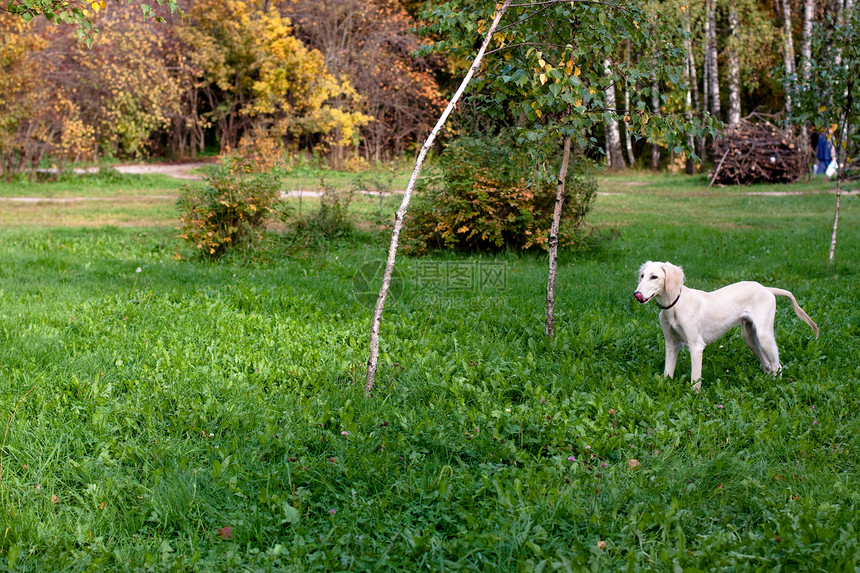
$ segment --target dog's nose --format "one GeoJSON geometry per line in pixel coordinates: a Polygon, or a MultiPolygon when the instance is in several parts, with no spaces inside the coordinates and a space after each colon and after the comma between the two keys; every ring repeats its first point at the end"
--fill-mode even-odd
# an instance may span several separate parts
{"type": "Polygon", "coordinates": [[[640,303],[644,303],[645,299],[644,294],[643,296],[641,292],[635,290],[634,294],[634,298],[640,303]]]}

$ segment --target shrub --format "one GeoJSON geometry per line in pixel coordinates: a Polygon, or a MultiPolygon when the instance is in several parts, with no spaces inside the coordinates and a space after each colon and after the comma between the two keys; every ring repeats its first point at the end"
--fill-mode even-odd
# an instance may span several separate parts
{"type": "Polygon", "coordinates": [[[353,184],[348,190],[343,190],[322,181],[321,186],[323,190],[320,196],[320,209],[306,218],[297,220],[296,229],[298,234],[316,240],[348,235],[353,229],[349,214],[350,206],[358,189],[357,185],[353,184]]]}
{"type": "Polygon", "coordinates": [[[206,184],[201,188],[185,185],[181,192],[178,204],[180,210],[181,236],[196,247],[204,258],[215,259],[220,257],[230,248],[251,240],[259,239],[268,222],[277,211],[280,197],[280,183],[275,171],[261,173],[256,171],[256,163],[248,159],[229,158],[210,175],[206,177],[206,184]]]}
{"type": "MultiPolygon", "coordinates": [[[[416,192],[416,202],[405,231],[404,248],[416,252],[444,248],[466,251],[493,251],[507,248],[522,249],[546,248],[551,225],[556,193],[556,182],[538,179],[535,167],[504,136],[493,138],[462,137],[449,144],[416,192]]],[[[560,245],[570,245],[588,210],[596,188],[595,180],[581,169],[570,169],[566,185],[566,199],[560,234],[560,245]]]]}

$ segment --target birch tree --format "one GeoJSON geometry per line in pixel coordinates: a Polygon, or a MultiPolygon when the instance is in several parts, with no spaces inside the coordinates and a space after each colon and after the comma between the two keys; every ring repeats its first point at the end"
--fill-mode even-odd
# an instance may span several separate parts
{"type": "MultiPolygon", "coordinates": [[[[794,59],[795,57],[793,40],[791,6],[789,0],[782,0],[782,5],[784,21],[784,57],[785,73],[787,77],[793,77],[795,73],[795,64],[794,59]]],[[[786,92],[785,101],[785,109],[787,114],[791,114],[792,110],[791,90],[786,92]]]]}
{"type": "MultiPolygon", "coordinates": [[[[626,168],[621,148],[620,134],[618,126],[616,107],[616,102],[615,85],[614,81],[609,81],[606,87],[606,108],[609,113],[607,113],[605,122],[606,138],[606,154],[608,167],[612,170],[622,170],[626,168]]],[[[607,58],[603,59],[604,74],[608,79],[613,77],[610,60],[607,58]]]]}
{"type": "Polygon", "coordinates": [[[396,213],[385,269],[383,274],[382,283],[372,317],[365,387],[365,392],[370,393],[374,389],[379,353],[379,339],[382,316],[393,273],[400,234],[414,187],[427,154],[432,147],[436,138],[460,99],[478,68],[501,20],[513,0],[504,0],[495,10],[494,16],[479,50],[458,89],[443,112],[421,149],[418,156],[400,206],[396,213]]]}
{"type": "MultiPolygon", "coordinates": [[[[804,6],[803,29],[801,49],[800,79],[804,84],[808,84],[811,77],[811,46],[813,22],[815,13],[816,0],[804,0],[804,6]]],[[[808,162],[811,157],[809,126],[805,121],[801,126],[801,142],[802,150],[808,162]]]]}
{"type": "MultiPolygon", "coordinates": [[[[635,159],[632,142],[629,119],[630,109],[630,82],[624,82],[624,114],[623,127],[625,143],[625,147],[627,155],[628,163],[631,167],[635,165],[635,159]]],[[[625,47],[625,56],[627,67],[630,68],[630,42],[628,41],[625,47]]]]}
{"type": "MultiPolygon", "coordinates": [[[[660,115],[660,105],[661,101],[660,96],[659,82],[656,73],[650,73],[651,87],[651,93],[650,97],[651,101],[651,110],[654,115],[660,115]]],[[[659,171],[660,165],[661,149],[660,145],[655,141],[651,141],[651,159],[650,166],[651,170],[655,172],[659,171]]]]}
{"type": "MultiPolygon", "coordinates": [[[[696,62],[694,56],[690,25],[690,7],[685,5],[682,9],[682,26],[684,42],[684,48],[686,53],[685,64],[686,95],[685,100],[685,114],[688,122],[692,123],[693,110],[702,111],[699,94],[696,62]]],[[[705,160],[705,138],[700,135],[694,137],[692,133],[688,133],[688,140],[687,145],[692,149],[696,149],[700,159],[705,160]],[[695,148],[692,146],[695,141],[695,148]]],[[[688,174],[693,174],[695,165],[692,157],[688,157],[686,168],[688,174]]]]}
{"type": "Polygon", "coordinates": [[[716,21],[716,0],[706,0],[706,16],[707,20],[706,33],[706,54],[705,56],[708,79],[708,93],[710,109],[710,113],[715,117],[719,118],[721,115],[720,90],[718,64],[718,55],[716,21]]]}
{"type": "Polygon", "coordinates": [[[790,120],[798,126],[807,122],[821,134],[826,133],[831,126],[837,126],[833,137],[836,144],[838,169],[837,174],[836,197],[832,229],[827,259],[832,263],[835,258],[842,189],[846,174],[860,148],[860,137],[852,124],[857,113],[856,102],[860,100],[860,27],[860,14],[853,9],[812,28],[810,56],[808,61],[809,81],[799,83],[791,76],[786,79],[786,89],[794,104],[790,120]],[[834,52],[840,55],[838,64],[834,60],[834,52]]]}
{"type": "Polygon", "coordinates": [[[557,185],[557,193],[554,208],[553,219],[548,243],[549,253],[549,266],[545,305],[545,336],[553,336],[555,331],[555,310],[557,263],[558,238],[561,216],[565,198],[565,188],[571,152],[571,137],[564,137],[562,160],[557,185]]]}
{"type": "Polygon", "coordinates": [[[737,125],[740,121],[741,113],[740,90],[740,77],[738,51],[739,50],[737,33],[739,24],[738,12],[735,3],[731,3],[728,9],[729,37],[727,51],[728,85],[728,106],[727,122],[729,126],[737,125]]]}

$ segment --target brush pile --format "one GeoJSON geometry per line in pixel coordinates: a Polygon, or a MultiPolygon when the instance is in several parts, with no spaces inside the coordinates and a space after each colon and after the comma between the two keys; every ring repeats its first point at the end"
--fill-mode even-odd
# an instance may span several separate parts
{"type": "Polygon", "coordinates": [[[798,139],[791,134],[759,116],[758,121],[754,122],[747,118],[742,119],[740,123],[727,129],[722,138],[715,140],[713,147],[713,156],[715,164],[715,171],[711,173],[712,183],[723,185],[747,185],[755,183],[789,183],[797,180],[808,172],[808,160],[798,139]]]}

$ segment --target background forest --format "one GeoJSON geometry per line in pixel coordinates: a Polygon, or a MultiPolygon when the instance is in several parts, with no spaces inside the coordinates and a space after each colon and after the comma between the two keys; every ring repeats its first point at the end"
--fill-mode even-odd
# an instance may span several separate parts
{"type": "Polygon", "coordinates": [[[100,33],[90,49],[76,40],[75,30],[37,18],[28,23],[16,15],[0,11],[2,77],[0,87],[2,171],[8,172],[29,168],[50,157],[53,162],[96,160],[100,158],[191,157],[212,150],[219,152],[253,145],[266,154],[271,146],[321,152],[336,163],[361,158],[375,160],[402,155],[423,131],[444,100],[434,74],[441,64],[411,58],[420,41],[411,31],[416,20],[395,1],[281,2],[225,2],[205,0],[184,5],[185,18],[165,14],[167,23],[142,19],[138,5],[107,4],[93,20],[100,33]]]}
{"type": "MultiPolygon", "coordinates": [[[[415,58],[416,50],[435,39],[431,32],[418,36],[422,25],[442,3],[437,0],[230,1],[200,0],[180,4],[184,18],[161,8],[163,23],[141,17],[139,4],[93,3],[86,12],[100,32],[90,48],[78,41],[75,26],[58,26],[44,17],[27,20],[7,10],[0,11],[0,171],[7,176],[48,163],[91,162],[103,159],[182,158],[241,149],[269,158],[279,152],[316,154],[334,167],[359,169],[363,164],[397,158],[413,151],[439,114],[468,60],[438,53],[415,58]]],[[[750,112],[776,113],[791,109],[781,79],[808,67],[812,23],[841,15],[846,0],[704,0],[685,5],[675,0],[652,3],[653,18],[689,30],[689,42],[682,42],[689,56],[689,90],[681,80],[648,86],[648,78],[625,78],[612,88],[619,120],[594,125],[593,134],[605,142],[606,162],[613,168],[637,165],[664,168],[673,160],[664,140],[650,144],[630,136],[625,117],[632,92],[651,86],[655,112],[707,112],[731,125],[750,112]]],[[[517,118],[476,119],[476,113],[461,113],[451,131],[479,135],[516,122],[517,118]]],[[[647,60],[650,56],[620,41],[612,64],[647,60]]],[[[706,142],[700,138],[697,155],[707,156],[706,142]]]]}

